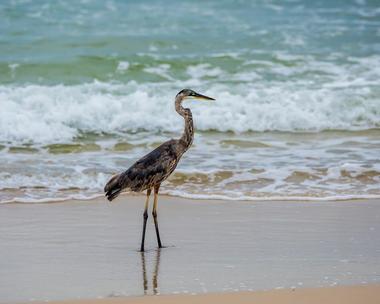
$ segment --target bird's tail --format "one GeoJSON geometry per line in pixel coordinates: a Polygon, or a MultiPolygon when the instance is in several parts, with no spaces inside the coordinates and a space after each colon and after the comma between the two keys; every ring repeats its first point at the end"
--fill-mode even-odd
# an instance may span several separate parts
{"type": "Polygon", "coordinates": [[[122,188],[120,180],[121,174],[116,174],[109,180],[105,186],[104,191],[106,193],[105,195],[109,201],[111,201],[117,197],[121,192],[123,188],[122,188]]]}

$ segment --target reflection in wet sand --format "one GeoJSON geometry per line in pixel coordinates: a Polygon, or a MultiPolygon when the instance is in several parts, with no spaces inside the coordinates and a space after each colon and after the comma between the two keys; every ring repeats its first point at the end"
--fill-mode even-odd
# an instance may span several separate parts
{"type": "MultiPolygon", "coordinates": [[[[152,291],[153,295],[155,295],[159,294],[158,283],[158,274],[160,261],[161,249],[157,247],[156,251],[155,262],[153,270],[152,281],[152,291]]],[[[149,288],[147,274],[146,267],[146,263],[145,252],[140,252],[141,256],[141,260],[143,279],[143,283],[144,295],[150,294],[149,293],[149,288]]]]}

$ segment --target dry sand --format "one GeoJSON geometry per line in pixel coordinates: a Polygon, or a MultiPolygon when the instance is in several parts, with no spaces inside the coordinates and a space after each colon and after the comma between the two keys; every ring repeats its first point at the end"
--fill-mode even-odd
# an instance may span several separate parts
{"type": "Polygon", "coordinates": [[[211,294],[192,296],[148,296],[140,297],[86,300],[54,302],[54,304],[130,304],[134,303],[149,304],[212,304],[216,303],[221,304],[249,304],[253,303],[268,304],[342,304],[380,304],[380,285],[367,285],[365,286],[351,286],[307,289],[285,290],[281,290],[250,292],[227,293],[221,294],[211,294]]]}
{"type": "Polygon", "coordinates": [[[138,252],[141,234],[144,196],[123,196],[111,205],[103,199],[46,204],[16,204],[0,205],[0,303],[34,300],[52,300],[124,297],[158,294],[187,294],[222,293],[290,288],[321,287],[380,283],[380,202],[376,200],[364,200],[340,202],[246,202],[190,200],[162,196],[159,203],[159,216],[162,241],[168,247],[157,251],[152,218],[149,219],[145,254],[138,252]]]}

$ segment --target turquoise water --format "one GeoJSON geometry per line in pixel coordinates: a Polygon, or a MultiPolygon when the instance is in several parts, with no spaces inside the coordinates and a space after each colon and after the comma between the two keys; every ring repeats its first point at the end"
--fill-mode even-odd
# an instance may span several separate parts
{"type": "MultiPolygon", "coordinates": [[[[380,51],[379,22],[379,1],[206,1],[200,2],[188,1],[93,1],[43,1],[4,1],[0,4],[1,52],[1,84],[78,84],[95,81],[135,81],[139,83],[166,82],[168,77],[149,72],[143,69],[164,64],[170,65],[168,75],[184,82],[190,77],[186,72],[189,66],[205,63],[232,75],[256,71],[265,67],[266,73],[260,73],[261,81],[288,80],[288,76],[277,72],[273,67],[281,68],[305,66],[305,70],[290,76],[296,79],[302,76],[311,81],[321,80],[329,75],[328,70],[315,74],[311,68],[308,72],[307,64],[311,61],[343,67],[350,65],[354,68],[357,60],[365,58],[377,59],[380,51]],[[122,61],[129,61],[128,73],[122,70],[118,73],[117,68],[122,61]]],[[[233,79],[223,79],[228,83],[233,83],[233,79]]]]}
{"type": "Polygon", "coordinates": [[[162,189],[168,194],[192,197],[242,199],[336,199],[379,196],[380,166],[378,152],[380,144],[380,7],[378,1],[70,1],[15,1],[0,2],[0,155],[4,161],[0,166],[0,201],[37,201],[47,199],[82,198],[100,194],[103,185],[112,173],[122,170],[162,141],[179,135],[184,124],[173,109],[173,98],[180,89],[188,87],[218,99],[214,104],[190,102],[198,132],[193,147],[181,162],[176,174],[162,189]]]}

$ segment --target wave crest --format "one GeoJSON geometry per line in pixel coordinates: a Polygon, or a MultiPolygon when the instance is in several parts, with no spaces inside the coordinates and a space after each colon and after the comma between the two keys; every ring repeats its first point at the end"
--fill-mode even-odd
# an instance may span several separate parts
{"type": "MultiPolygon", "coordinates": [[[[173,99],[180,85],[175,89],[170,84],[138,84],[134,82],[123,84],[93,82],[95,83],[70,86],[59,85],[55,86],[27,85],[23,86],[0,86],[0,98],[2,102],[2,110],[0,114],[0,141],[33,142],[68,142],[75,138],[81,131],[101,133],[133,132],[138,130],[178,132],[183,126],[181,119],[174,111],[173,99]]],[[[256,86],[244,84],[237,85],[233,90],[219,84],[211,85],[207,90],[198,90],[217,99],[214,103],[204,103],[190,101],[185,104],[193,109],[197,129],[205,131],[209,130],[241,132],[254,131],[319,131],[329,129],[352,130],[376,128],[380,126],[380,99],[369,89],[354,88],[334,89],[286,86],[282,83],[271,86],[262,84],[256,86]]]]}

